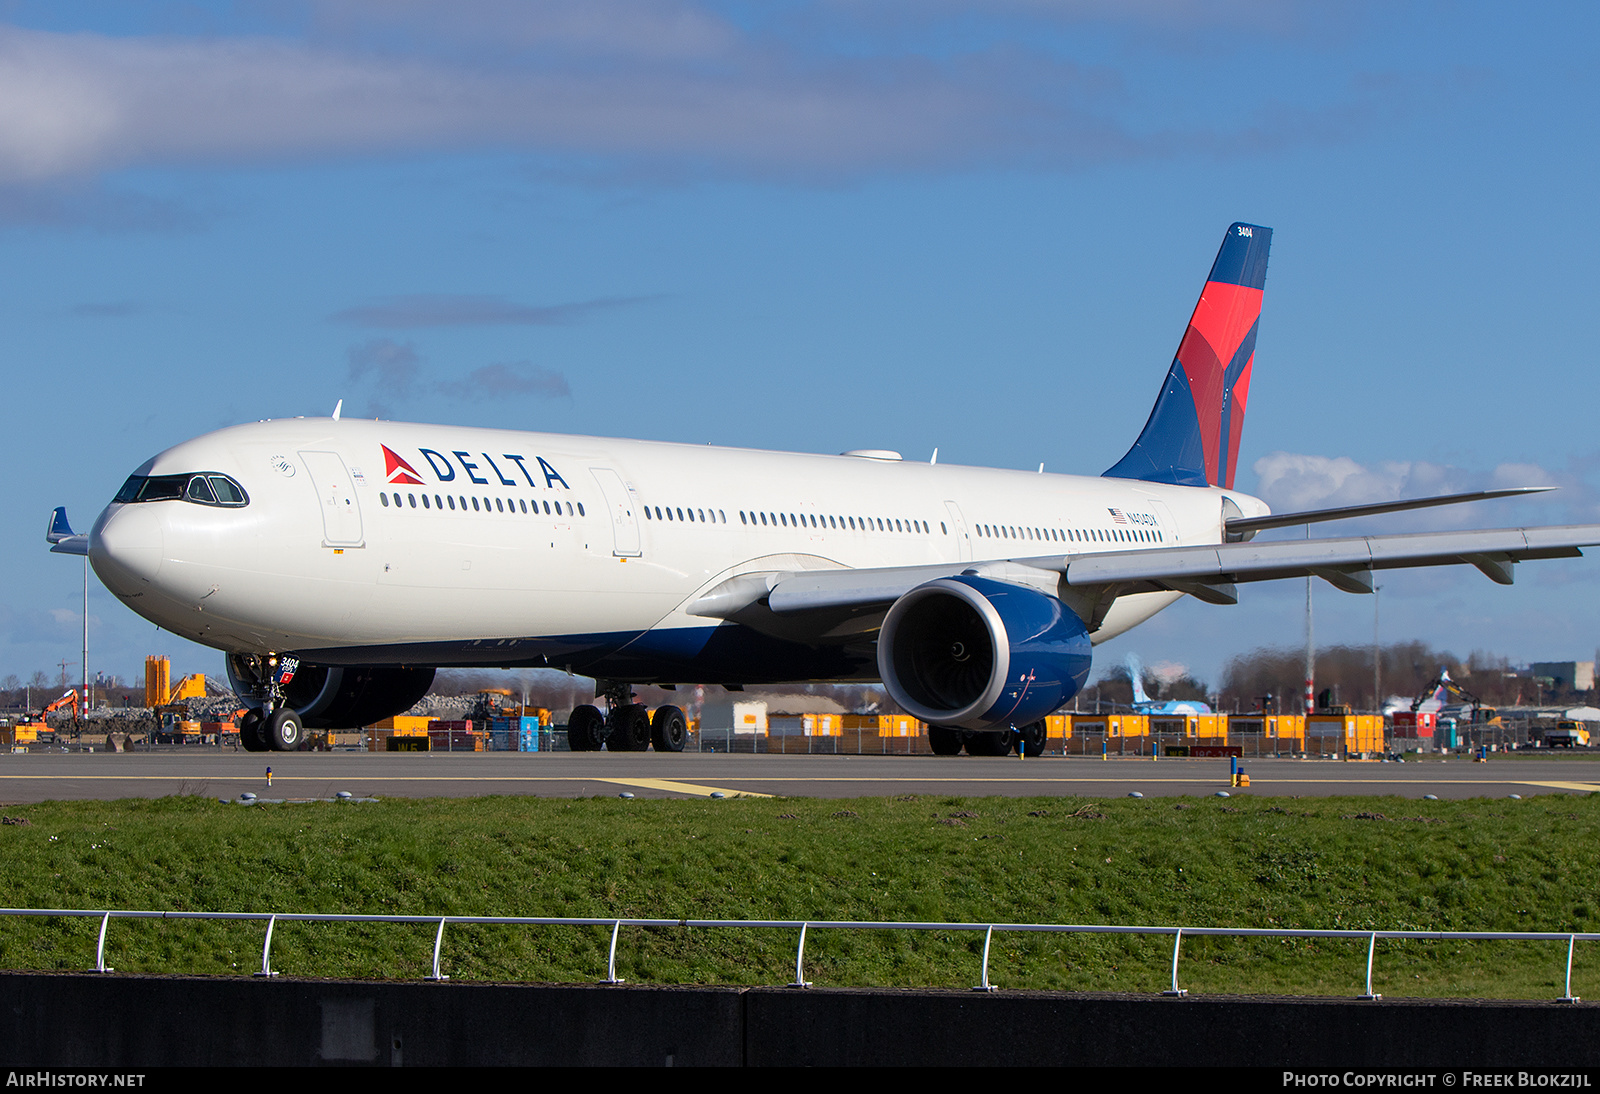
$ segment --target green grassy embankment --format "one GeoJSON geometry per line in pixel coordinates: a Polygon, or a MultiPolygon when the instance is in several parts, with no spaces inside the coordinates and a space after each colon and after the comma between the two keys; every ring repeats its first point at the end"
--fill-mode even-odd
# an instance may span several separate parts
{"type": "MultiPolygon", "coordinates": [[[[1441,930],[1600,930],[1600,797],[1426,802],[1400,799],[1014,799],[919,796],[890,799],[578,800],[503,798],[237,806],[201,797],[9,806],[0,833],[0,904],[32,907],[499,915],[975,921],[1441,930]]],[[[1379,942],[1374,986],[1386,995],[1549,998],[1561,994],[1564,944],[1379,942]]],[[[1190,939],[1185,940],[1179,981],[1196,992],[1353,994],[1362,984],[1366,942],[1190,939]]],[[[1166,986],[1171,938],[997,934],[990,978],[1002,987],[1146,991],[1166,986]]],[[[632,983],[784,984],[792,977],[794,930],[624,930],[617,971],[632,983]]],[[[806,976],[820,985],[969,986],[977,980],[982,933],[810,932],[806,976]]],[[[608,932],[599,928],[449,928],[443,965],[452,978],[590,982],[604,974],[608,932]]],[[[433,935],[430,926],[278,924],[272,964],[286,975],[411,978],[428,971],[433,935]]],[[[124,972],[247,973],[259,968],[262,924],[113,921],[107,963],[124,972]]],[[[97,919],[0,919],[0,968],[78,970],[92,965],[97,919]]],[[[1600,996],[1600,943],[1579,944],[1573,982],[1578,995],[1600,996]]]]}

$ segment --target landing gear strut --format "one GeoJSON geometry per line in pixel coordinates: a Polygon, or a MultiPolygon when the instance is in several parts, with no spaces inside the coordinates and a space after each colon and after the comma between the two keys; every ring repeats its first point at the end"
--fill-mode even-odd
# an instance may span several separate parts
{"type": "Polygon", "coordinates": [[[259,704],[259,708],[248,711],[241,719],[239,728],[241,744],[246,751],[296,751],[303,745],[305,738],[304,728],[299,716],[287,703],[285,687],[293,678],[299,666],[299,659],[270,653],[264,656],[236,655],[230,661],[236,678],[249,682],[249,698],[259,704]]]}

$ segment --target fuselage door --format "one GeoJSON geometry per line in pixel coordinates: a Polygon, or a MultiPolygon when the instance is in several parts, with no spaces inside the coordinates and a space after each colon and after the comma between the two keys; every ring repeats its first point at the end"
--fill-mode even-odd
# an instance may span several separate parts
{"type": "Polygon", "coordinates": [[[959,560],[968,561],[973,558],[972,544],[968,528],[960,509],[956,502],[947,500],[946,505],[952,528],[952,534],[955,539],[959,560]]]}
{"type": "Polygon", "coordinates": [[[1149,508],[1157,517],[1164,537],[1163,542],[1167,545],[1178,545],[1183,542],[1181,530],[1171,510],[1165,503],[1158,499],[1150,498],[1147,503],[1149,508]]]}
{"type": "Polygon", "coordinates": [[[613,469],[601,467],[592,467],[591,472],[600,487],[607,504],[614,533],[614,555],[620,557],[637,557],[642,554],[636,507],[626,486],[618,473],[613,469]]]}
{"type": "Polygon", "coordinates": [[[341,457],[337,453],[322,451],[301,451],[299,455],[310,475],[318,498],[324,529],[323,546],[344,548],[363,546],[363,530],[362,519],[351,476],[341,457]]]}

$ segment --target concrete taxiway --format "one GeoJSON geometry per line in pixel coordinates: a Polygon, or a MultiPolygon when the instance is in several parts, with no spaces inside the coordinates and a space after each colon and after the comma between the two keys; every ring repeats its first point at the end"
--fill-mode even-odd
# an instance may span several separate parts
{"type": "Polygon", "coordinates": [[[1600,760],[1499,757],[1482,764],[1459,758],[1400,763],[1259,759],[1245,761],[1252,785],[1247,789],[1230,788],[1228,761],[1207,759],[1008,758],[617,753],[519,753],[417,754],[323,753],[263,754],[197,749],[154,753],[44,753],[0,755],[0,802],[196,795],[235,799],[244,791],[271,798],[325,798],[344,790],[356,796],[405,797],[508,795],[575,797],[629,793],[642,797],[780,796],[836,798],[912,794],[964,796],[1204,796],[1221,791],[1258,796],[1386,795],[1451,798],[1600,792],[1600,760]]]}

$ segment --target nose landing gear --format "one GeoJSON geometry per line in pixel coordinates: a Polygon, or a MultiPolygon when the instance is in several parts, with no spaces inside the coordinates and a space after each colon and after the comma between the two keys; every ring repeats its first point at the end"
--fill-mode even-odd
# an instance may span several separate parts
{"type": "Polygon", "coordinates": [[[288,706],[284,688],[293,678],[299,666],[298,658],[269,654],[264,656],[233,655],[230,659],[230,667],[236,680],[248,683],[249,698],[259,704],[259,709],[252,709],[242,716],[239,726],[241,745],[247,751],[297,751],[305,741],[304,728],[298,713],[288,706]]]}
{"type": "Polygon", "coordinates": [[[304,740],[304,730],[298,714],[291,709],[284,707],[276,710],[264,720],[263,735],[271,750],[282,752],[297,751],[304,740]]]}
{"type": "Polygon", "coordinates": [[[252,752],[266,751],[269,747],[262,732],[264,719],[260,711],[250,710],[240,718],[238,726],[241,745],[245,751],[252,752]]]}

